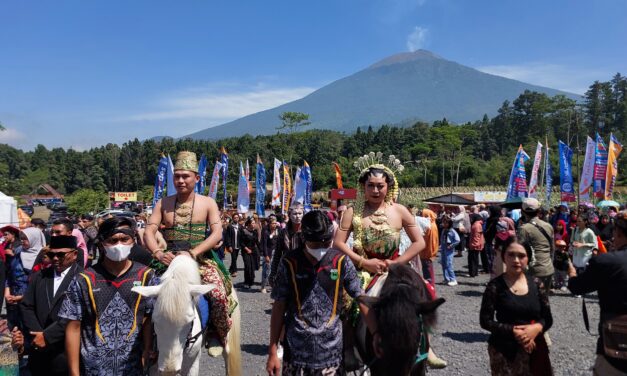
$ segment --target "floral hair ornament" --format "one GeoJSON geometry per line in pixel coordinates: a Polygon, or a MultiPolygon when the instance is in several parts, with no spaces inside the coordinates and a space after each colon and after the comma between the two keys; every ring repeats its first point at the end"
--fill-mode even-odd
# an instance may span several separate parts
{"type": "MultiPolygon", "coordinates": [[[[392,177],[393,181],[393,187],[388,187],[388,191],[385,199],[387,203],[392,203],[397,198],[399,193],[398,182],[396,178],[396,173],[401,173],[405,170],[399,159],[392,155],[389,156],[387,165],[382,162],[383,158],[383,154],[380,152],[372,152],[364,155],[354,162],[353,166],[359,170],[359,176],[358,180],[362,178],[374,168],[382,170],[392,177]]],[[[360,188],[363,194],[363,189],[360,188]]]]}
{"type": "MultiPolygon", "coordinates": [[[[385,203],[392,204],[399,194],[398,181],[396,178],[396,173],[403,173],[404,167],[399,160],[393,155],[388,156],[388,165],[383,163],[383,154],[380,152],[371,152],[357,159],[353,165],[359,172],[359,180],[368,174],[372,168],[385,171],[393,180],[392,186],[388,187],[388,191],[385,198],[385,203]]],[[[360,255],[364,255],[362,246],[363,232],[362,220],[363,212],[366,200],[363,186],[358,183],[358,190],[356,199],[353,208],[353,218],[352,222],[354,235],[354,247],[360,255]]]]}

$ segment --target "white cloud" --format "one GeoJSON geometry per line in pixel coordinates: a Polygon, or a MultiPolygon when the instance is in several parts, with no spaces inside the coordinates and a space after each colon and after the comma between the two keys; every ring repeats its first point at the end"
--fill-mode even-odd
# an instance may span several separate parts
{"type": "Polygon", "coordinates": [[[422,27],[416,26],[412,32],[408,35],[407,40],[407,47],[410,52],[413,52],[424,47],[426,43],[429,34],[428,29],[422,27]]]}
{"type": "Polygon", "coordinates": [[[592,69],[578,68],[557,64],[532,62],[528,63],[509,65],[497,65],[477,67],[480,71],[529,83],[583,95],[591,84],[596,80],[608,80],[613,73],[599,69],[592,69]]]}
{"type": "Polygon", "coordinates": [[[206,88],[193,88],[172,94],[152,105],[153,110],[131,115],[120,120],[147,121],[181,119],[204,119],[217,121],[230,120],[275,107],[302,98],[316,89],[309,87],[281,88],[270,88],[260,85],[254,87],[242,88],[237,85],[221,84],[206,88]]]}
{"type": "Polygon", "coordinates": [[[17,130],[13,128],[7,128],[3,131],[0,131],[0,143],[12,144],[17,143],[26,139],[26,135],[17,130]]]}

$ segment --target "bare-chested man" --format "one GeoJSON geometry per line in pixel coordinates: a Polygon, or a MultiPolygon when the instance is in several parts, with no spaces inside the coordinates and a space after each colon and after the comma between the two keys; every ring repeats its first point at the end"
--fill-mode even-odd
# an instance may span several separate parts
{"type": "Polygon", "coordinates": [[[176,195],[166,197],[158,201],[148,222],[145,234],[145,242],[156,261],[156,270],[164,270],[177,255],[187,254],[198,261],[203,283],[214,284],[218,287],[207,294],[211,304],[211,321],[215,330],[215,340],[210,342],[210,352],[214,355],[218,351],[219,343],[224,346],[226,337],[231,325],[229,297],[232,285],[226,269],[213,250],[222,238],[222,226],[218,206],[212,198],[195,193],[194,188],[199,179],[196,155],[191,152],[180,152],[177,156],[174,168],[174,179],[176,195]],[[156,238],[157,229],[161,231],[167,244],[167,249],[160,248],[156,238]],[[210,230],[208,238],[206,233],[210,230]]]}

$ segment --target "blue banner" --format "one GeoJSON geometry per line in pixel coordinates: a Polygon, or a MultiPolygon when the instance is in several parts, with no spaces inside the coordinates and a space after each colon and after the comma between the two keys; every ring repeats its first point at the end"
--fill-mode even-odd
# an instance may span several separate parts
{"type": "Polygon", "coordinates": [[[162,197],[164,190],[167,176],[168,162],[168,158],[163,155],[159,162],[157,173],[155,180],[153,195],[153,200],[152,204],[154,208],[154,206],[158,200],[162,197]]]}
{"type": "Polygon", "coordinates": [[[223,146],[221,149],[220,162],[223,166],[222,174],[223,178],[223,209],[226,210],[227,206],[227,188],[228,166],[228,156],[225,148],[223,146]]]}
{"type": "Polygon", "coordinates": [[[206,156],[202,154],[200,161],[199,160],[198,170],[199,180],[196,184],[195,188],[195,192],[198,193],[203,194],[206,184],[206,170],[208,162],[206,156]]]}
{"type": "Polygon", "coordinates": [[[167,196],[171,196],[177,193],[176,192],[174,181],[174,166],[171,159],[170,155],[168,155],[167,158],[168,165],[167,168],[167,196]]]}
{"type": "Polygon", "coordinates": [[[301,168],[301,180],[305,182],[306,186],[304,198],[304,209],[305,213],[313,209],[311,204],[312,198],[312,176],[310,167],[305,160],[302,170],[301,168]]]}
{"type": "Polygon", "coordinates": [[[264,205],[266,189],[266,176],[265,167],[258,157],[256,168],[256,186],[255,209],[256,213],[261,217],[265,217],[265,205],[264,205]]]}
{"type": "Polygon", "coordinates": [[[561,202],[574,202],[576,199],[574,188],[572,172],[572,158],[573,152],[570,147],[561,141],[559,141],[559,156],[560,176],[560,180],[561,202]]]}
{"type": "Polygon", "coordinates": [[[545,171],[546,177],[545,175],[546,195],[546,200],[547,206],[551,207],[550,206],[552,189],[552,168],[550,162],[549,155],[549,151],[548,146],[546,150],[545,161],[545,171]]]}
{"type": "Polygon", "coordinates": [[[508,200],[517,197],[527,197],[528,194],[526,178],[525,163],[530,159],[528,155],[523,151],[522,145],[520,145],[511,171],[510,176],[508,187],[507,198],[508,200]]]}
{"type": "Polygon", "coordinates": [[[608,160],[608,150],[601,137],[597,132],[596,137],[595,159],[594,166],[593,188],[594,196],[598,198],[604,198],[605,193],[606,175],[608,160]]]}

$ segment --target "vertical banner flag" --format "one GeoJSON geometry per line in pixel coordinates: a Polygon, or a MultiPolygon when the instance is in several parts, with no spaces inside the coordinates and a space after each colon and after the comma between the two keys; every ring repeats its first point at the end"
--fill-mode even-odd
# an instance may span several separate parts
{"type": "Polygon", "coordinates": [[[168,163],[167,174],[167,193],[166,191],[167,196],[170,196],[176,194],[176,191],[174,181],[174,166],[171,159],[170,155],[168,153],[167,159],[168,163]]]}
{"type": "Polygon", "coordinates": [[[303,204],[305,203],[305,191],[307,188],[307,182],[301,179],[301,174],[302,168],[298,167],[294,176],[294,195],[292,198],[292,204],[296,202],[303,204]]]}
{"type": "Polygon", "coordinates": [[[552,170],[550,161],[549,156],[549,150],[548,145],[546,149],[545,160],[545,182],[546,196],[546,200],[547,206],[550,206],[552,189],[552,170]]]}
{"type": "Polygon", "coordinates": [[[280,160],[274,159],[273,178],[273,183],[272,194],[271,207],[279,207],[282,205],[281,196],[281,180],[280,171],[282,164],[280,160]]]}
{"type": "Polygon", "coordinates": [[[538,141],[536,151],[534,157],[534,161],[532,169],[532,172],[529,184],[529,197],[537,198],[538,178],[538,174],[540,166],[542,159],[542,151],[543,145],[538,141]]]}
{"type": "Polygon", "coordinates": [[[283,187],[282,208],[282,212],[285,216],[287,214],[289,207],[291,195],[292,191],[291,178],[289,174],[289,167],[287,163],[283,160],[283,187]]]}
{"type": "Polygon", "coordinates": [[[304,200],[304,193],[305,187],[301,182],[301,168],[297,167],[294,178],[293,183],[293,195],[291,199],[291,204],[298,202],[302,204],[304,200]]]}
{"type": "Polygon", "coordinates": [[[559,155],[560,177],[560,182],[561,202],[573,202],[577,200],[574,191],[572,171],[572,158],[573,152],[570,147],[561,141],[559,141],[559,155]]]}
{"type": "Polygon", "coordinates": [[[617,160],[623,148],[622,146],[612,133],[610,136],[610,141],[608,151],[607,171],[606,178],[606,183],[604,197],[605,195],[605,200],[609,200],[613,199],[613,191],[615,184],[617,176],[618,170],[618,162],[617,160]]]}
{"type": "Polygon", "coordinates": [[[311,200],[312,202],[312,177],[311,168],[305,160],[303,167],[301,170],[301,181],[304,181],[306,186],[305,190],[304,201],[304,209],[305,213],[312,210],[311,200]]]}
{"type": "Polygon", "coordinates": [[[248,182],[249,187],[249,191],[253,190],[252,189],[252,186],[250,182],[250,169],[248,160],[247,158],[246,163],[245,175],[248,182]]]}
{"type": "Polygon", "coordinates": [[[209,187],[209,191],[208,196],[214,199],[215,200],[217,196],[217,192],[219,183],[220,176],[220,171],[222,170],[223,166],[219,161],[216,161],[211,180],[209,187]]]}
{"type": "Polygon", "coordinates": [[[246,178],[244,167],[242,162],[240,160],[240,169],[238,185],[237,208],[238,213],[244,214],[248,213],[249,207],[250,206],[249,187],[248,182],[246,178]]]}
{"type": "Polygon", "coordinates": [[[162,197],[165,186],[167,176],[168,162],[168,158],[163,155],[160,159],[158,166],[157,174],[155,179],[155,183],[153,195],[153,204],[152,202],[153,208],[156,203],[162,197]]]}
{"type": "Polygon", "coordinates": [[[334,162],[333,161],[334,169],[335,169],[336,181],[337,189],[343,189],[342,176],[340,167],[338,163],[334,162]]]}
{"type": "Polygon", "coordinates": [[[203,154],[199,162],[198,169],[199,180],[196,184],[195,188],[195,192],[198,193],[203,194],[204,192],[205,187],[206,183],[206,174],[207,164],[208,164],[206,156],[203,154]]]}
{"type": "Polygon", "coordinates": [[[227,206],[227,188],[228,166],[228,155],[226,150],[223,146],[221,149],[221,158],[220,163],[221,163],[223,167],[222,171],[223,185],[223,209],[226,210],[227,206]]]}
{"type": "Polygon", "coordinates": [[[257,156],[256,175],[256,186],[255,207],[256,213],[261,217],[265,217],[265,209],[264,205],[266,189],[266,175],[265,168],[258,154],[257,156]]]}
{"type": "Polygon", "coordinates": [[[579,196],[581,201],[587,202],[591,202],[591,191],[594,173],[595,149],[596,145],[593,139],[588,136],[587,140],[585,157],[582,172],[579,181],[579,196]]]}
{"type": "Polygon", "coordinates": [[[529,157],[523,149],[522,145],[520,145],[513,165],[508,186],[507,200],[516,197],[527,197],[527,192],[526,173],[524,164],[530,159],[529,157]]]}
{"type": "Polygon", "coordinates": [[[602,139],[597,132],[596,137],[596,144],[595,153],[593,191],[595,197],[599,198],[603,198],[605,193],[605,183],[608,155],[608,151],[602,139]]]}

